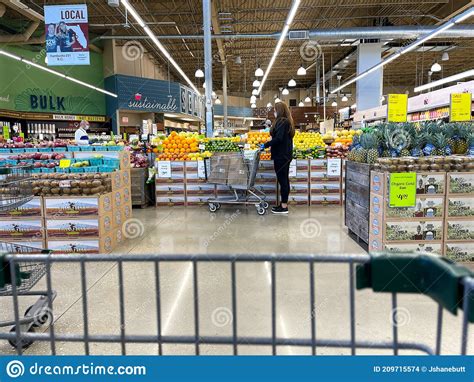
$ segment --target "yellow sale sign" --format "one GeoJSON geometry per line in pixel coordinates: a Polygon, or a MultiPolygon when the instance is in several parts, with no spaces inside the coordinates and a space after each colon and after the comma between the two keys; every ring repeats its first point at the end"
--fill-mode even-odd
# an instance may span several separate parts
{"type": "Polygon", "coordinates": [[[471,121],[472,97],[472,93],[451,93],[450,114],[450,122],[464,122],[471,121]]]}
{"type": "Polygon", "coordinates": [[[388,113],[387,118],[388,122],[407,122],[408,100],[408,94],[389,94],[388,99],[388,113]]]}

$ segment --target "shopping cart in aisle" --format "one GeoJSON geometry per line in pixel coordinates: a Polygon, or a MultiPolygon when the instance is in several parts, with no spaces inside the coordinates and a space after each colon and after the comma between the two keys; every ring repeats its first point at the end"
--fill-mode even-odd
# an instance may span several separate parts
{"type": "Polygon", "coordinates": [[[237,205],[255,205],[258,215],[264,215],[269,206],[264,193],[254,187],[255,179],[259,167],[260,155],[260,150],[247,150],[242,152],[222,153],[216,153],[205,161],[205,167],[206,179],[208,183],[227,186],[233,194],[233,196],[225,196],[208,199],[208,204],[210,212],[215,212],[220,209],[222,204],[237,205]]]}
{"type": "MultiPolygon", "coordinates": [[[[6,260],[6,255],[15,256],[19,254],[48,254],[49,251],[25,245],[0,241],[0,297],[13,296],[17,299],[21,296],[37,296],[39,300],[27,308],[23,318],[15,317],[9,320],[0,322],[0,328],[13,326],[9,332],[13,333],[30,332],[52,321],[52,313],[48,308],[50,300],[54,299],[55,293],[49,295],[45,292],[30,291],[46,273],[46,267],[43,262],[31,263],[24,263],[18,262],[11,268],[12,263],[6,260]]],[[[20,207],[34,197],[32,185],[32,165],[0,167],[0,211],[9,211],[20,207]]],[[[12,346],[26,348],[30,346],[32,342],[12,338],[8,340],[12,346]]]]}
{"type": "Polygon", "coordinates": [[[22,166],[0,167],[0,210],[4,211],[16,208],[27,202],[33,198],[32,183],[32,178],[31,176],[33,167],[31,164],[22,166]]]}
{"type": "MultiPolygon", "coordinates": [[[[47,294],[53,296],[51,286],[54,282],[51,267],[57,263],[73,265],[62,269],[79,268],[82,313],[82,328],[74,327],[74,334],[68,325],[56,327],[54,322],[44,333],[23,332],[19,317],[18,288],[12,287],[16,326],[22,330],[14,333],[0,333],[0,340],[10,340],[17,344],[35,341],[46,343],[55,356],[58,344],[80,344],[76,354],[89,354],[93,344],[97,355],[98,344],[118,344],[123,355],[127,354],[127,344],[150,344],[156,347],[157,354],[164,355],[166,345],[192,345],[197,356],[201,353],[203,345],[214,345],[214,353],[206,346],[206,354],[219,353],[221,344],[230,346],[234,355],[241,353],[242,347],[251,346],[268,349],[275,355],[284,347],[289,346],[310,350],[313,355],[324,353],[328,349],[345,349],[355,356],[359,350],[389,351],[396,355],[403,351],[430,354],[441,354],[446,336],[450,341],[453,335],[443,326],[445,310],[455,315],[462,311],[460,354],[466,355],[474,321],[474,274],[467,269],[436,256],[415,254],[349,255],[234,255],[209,254],[200,255],[161,255],[115,254],[111,255],[10,255],[5,257],[12,270],[19,264],[42,263],[46,266],[47,294]],[[404,318],[399,316],[398,294],[426,295],[437,303],[436,327],[432,344],[400,340],[399,328],[404,318]],[[347,304],[348,322],[341,315],[331,317],[331,322],[336,321],[340,332],[348,331],[349,339],[322,338],[315,328],[325,324],[320,307],[336,298],[335,290],[320,291],[323,284],[316,285],[316,276],[325,277],[316,266],[341,266],[340,271],[347,272],[348,286],[345,299],[337,298],[338,308],[347,304]],[[307,288],[306,302],[298,305],[307,313],[306,337],[299,329],[297,337],[278,334],[279,305],[283,298],[292,299],[296,294],[301,302],[302,290],[294,284],[291,290],[280,291],[281,274],[286,273],[285,264],[301,264],[301,288],[307,288]],[[194,333],[179,335],[164,334],[174,307],[169,308],[169,295],[163,296],[169,287],[170,272],[175,272],[177,263],[187,267],[192,312],[188,319],[193,321],[194,333]],[[391,295],[391,309],[386,316],[390,321],[391,333],[380,340],[363,340],[361,333],[370,333],[367,322],[357,320],[356,290],[369,289],[376,293],[385,293],[391,295]],[[107,312],[107,335],[92,327],[105,318],[94,316],[98,311],[90,306],[90,289],[88,271],[93,265],[104,262],[114,263],[109,275],[118,280],[116,284],[109,283],[107,294],[110,298],[101,302],[101,312],[107,312]],[[230,276],[216,278],[212,289],[228,292],[228,302],[221,309],[229,326],[224,335],[216,335],[216,327],[222,327],[220,320],[209,314],[209,289],[202,288],[201,277],[209,274],[208,266],[218,266],[230,276]],[[261,275],[263,284],[255,284],[255,295],[261,294],[264,284],[270,297],[268,313],[257,318],[254,308],[267,311],[267,307],[249,307],[253,299],[242,300],[242,294],[253,296],[246,277],[255,278],[256,273],[248,271],[248,264],[266,269],[261,275]],[[240,334],[240,328],[259,318],[267,320],[271,335],[247,336],[240,334]],[[138,265],[152,271],[149,285],[142,279],[126,288],[126,281],[134,274],[127,267],[138,265]],[[130,287],[135,295],[143,290],[141,306],[147,307],[145,311],[135,312],[127,307],[125,296],[130,293],[130,287]],[[137,323],[150,324],[143,334],[132,334],[130,327],[137,323]],[[205,324],[215,324],[206,336],[205,324]]],[[[23,347],[16,345],[17,353],[22,355],[23,347]]],[[[12,286],[18,277],[12,272],[12,286]]],[[[373,301],[366,295],[366,303],[373,301]]],[[[134,355],[138,349],[134,346],[134,355]]]]}

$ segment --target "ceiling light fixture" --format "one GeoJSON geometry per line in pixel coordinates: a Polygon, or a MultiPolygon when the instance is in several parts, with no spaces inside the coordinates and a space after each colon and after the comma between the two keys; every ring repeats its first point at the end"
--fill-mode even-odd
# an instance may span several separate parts
{"type": "Polygon", "coordinates": [[[301,100],[298,105],[300,107],[304,107],[304,102],[301,100]]]}
{"type": "Polygon", "coordinates": [[[204,72],[199,68],[198,68],[195,73],[195,77],[198,78],[203,78],[204,76],[204,72]]]}
{"type": "Polygon", "coordinates": [[[289,90],[285,87],[282,91],[282,95],[288,95],[289,94],[289,90]]]}
{"type": "Polygon", "coordinates": [[[429,83],[415,88],[413,92],[419,92],[448,83],[453,82],[455,82],[461,79],[468,77],[473,77],[474,75],[474,69],[472,69],[467,71],[448,77],[432,82],[429,83]]]}
{"type": "Polygon", "coordinates": [[[254,103],[252,103],[251,106],[252,109],[255,109],[256,108],[256,104],[254,103]]]}
{"type": "Polygon", "coordinates": [[[259,80],[257,79],[256,78],[253,82],[253,84],[252,84],[254,88],[258,88],[261,84],[259,80]]]}
{"type": "Polygon", "coordinates": [[[337,107],[337,102],[335,101],[333,101],[331,105],[333,107],[337,107]]]}
{"type": "Polygon", "coordinates": [[[437,62],[435,62],[431,67],[430,71],[434,73],[436,72],[440,72],[442,69],[441,65],[437,62]]]}
{"type": "Polygon", "coordinates": [[[273,54],[268,65],[264,75],[261,82],[260,86],[258,89],[259,94],[260,94],[276,59],[281,48],[286,39],[287,34],[295,16],[299,6],[302,0],[293,0],[292,6],[286,19],[285,24],[281,33],[273,54]]]}
{"type": "Polygon", "coordinates": [[[250,103],[255,103],[257,99],[255,95],[252,95],[250,98],[250,103]]]}
{"type": "Polygon", "coordinates": [[[281,101],[282,100],[278,97],[276,97],[274,101],[275,105],[276,103],[280,103],[281,101]]]}
{"type": "Polygon", "coordinates": [[[357,108],[357,104],[353,104],[352,106],[351,104],[351,109],[354,110],[357,108]]]}
{"type": "Polygon", "coordinates": [[[263,70],[261,68],[259,64],[257,68],[255,71],[255,76],[258,77],[262,77],[264,74],[263,70]]]}
{"type": "Polygon", "coordinates": [[[206,82],[203,82],[202,86],[205,90],[206,86],[206,82]]]}
{"type": "Polygon", "coordinates": [[[348,101],[348,97],[344,94],[341,100],[343,102],[347,102],[348,101]]]}
{"type": "Polygon", "coordinates": [[[288,83],[288,86],[291,87],[295,87],[296,85],[296,81],[294,79],[290,79],[288,83]]]}
{"type": "Polygon", "coordinates": [[[10,53],[0,49],[0,55],[2,55],[18,61],[23,62],[26,64],[47,72],[54,75],[76,83],[82,86],[87,87],[94,90],[113,97],[116,98],[119,96],[117,94],[107,91],[103,89],[69,76],[62,73],[40,65],[32,61],[28,60],[24,58],[10,53]]]}
{"type": "Polygon", "coordinates": [[[253,89],[252,91],[252,95],[256,95],[254,96],[258,95],[258,90],[257,89],[253,89]]]}
{"type": "Polygon", "coordinates": [[[198,95],[201,95],[197,88],[194,84],[188,77],[181,68],[171,56],[169,52],[166,49],[161,43],[156,36],[146,24],[140,16],[129,2],[128,0],[120,0],[121,2],[127,10],[133,17],[138,24],[142,27],[145,32],[150,38],[169,62],[181,76],[198,95]]]}
{"type": "Polygon", "coordinates": [[[304,68],[302,64],[299,69],[297,71],[297,75],[299,76],[303,76],[307,74],[307,72],[305,68],[304,68]]]}
{"type": "Polygon", "coordinates": [[[419,38],[415,41],[405,47],[401,48],[395,53],[391,55],[377,64],[361,73],[352,79],[331,91],[333,94],[338,92],[349,85],[356,82],[379,69],[403,55],[413,50],[417,47],[432,39],[448,29],[474,15],[474,7],[470,7],[470,8],[456,16],[440,26],[430,33],[419,38]]]}
{"type": "Polygon", "coordinates": [[[304,100],[305,103],[310,103],[311,101],[311,99],[309,95],[308,94],[304,100]]]}
{"type": "Polygon", "coordinates": [[[218,96],[215,101],[215,102],[216,105],[220,105],[221,103],[221,101],[218,96]]]}
{"type": "Polygon", "coordinates": [[[450,57],[449,58],[449,54],[448,52],[444,52],[441,59],[443,61],[449,61],[450,57]]]}
{"type": "Polygon", "coordinates": [[[266,106],[268,108],[272,108],[272,103],[270,102],[268,102],[266,106]]]}

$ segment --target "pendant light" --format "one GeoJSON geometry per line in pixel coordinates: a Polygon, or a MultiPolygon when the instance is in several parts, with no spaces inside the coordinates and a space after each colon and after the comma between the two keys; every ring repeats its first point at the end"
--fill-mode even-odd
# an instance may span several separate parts
{"type": "Polygon", "coordinates": [[[255,103],[256,101],[256,96],[254,95],[253,94],[250,98],[250,103],[255,103]]]}
{"type": "Polygon", "coordinates": [[[276,97],[274,101],[275,105],[276,103],[280,103],[281,101],[282,100],[278,97],[276,97]]]}
{"type": "Polygon", "coordinates": [[[214,98],[214,100],[217,96],[215,92],[216,91],[212,91],[212,98],[214,98]]]}
{"type": "Polygon", "coordinates": [[[347,102],[348,101],[348,97],[344,94],[341,100],[343,102],[347,102]]]}
{"type": "Polygon", "coordinates": [[[295,87],[296,85],[296,81],[294,79],[290,79],[288,83],[288,86],[291,87],[295,87]]]}
{"type": "Polygon", "coordinates": [[[259,64],[257,68],[255,71],[255,76],[258,77],[262,77],[264,74],[263,70],[261,68],[259,64]]]}
{"type": "Polygon", "coordinates": [[[195,77],[198,78],[203,78],[204,76],[204,71],[203,73],[202,69],[198,68],[195,73],[195,77]]]}
{"type": "Polygon", "coordinates": [[[304,65],[301,65],[297,72],[297,75],[302,76],[303,76],[307,74],[306,69],[302,66],[304,65]]]}
{"type": "Polygon", "coordinates": [[[253,87],[256,88],[258,88],[260,85],[260,81],[257,79],[255,79],[253,83],[253,87]]]}
{"type": "Polygon", "coordinates": [[[285,87],[282,92],[282,95],[288,95],[289,94],[289,90],[285,87]]]}
{"type": "Polygon", "coordinates": [[[311,99],[309,95],[308,94],[304,100],[305,103],[310,103],[311,101],[311,99]]]}
{"type": "Polygon", "coordinates": [[[215,101],[215,102],[216,105],[220,105],[221,103],[221,101],[218,96],[215,101]]]}
{"type": "Polygon", "coordinates": [[[254,103],[252,103],[251,106],[252,109],[255,109],[256,108],[256,104],[254,103]]]}
{"type": "Polygon", "coordinates": [[[449,61],[450,58],[448,52],[444,52],[442,56],[442,59],[440,60],[445,61],[449,61]]]}
{"type": "Polygon", "coordinates": [[[202,86],[205,90],[206,87],[206,84],[204,81],[202,86]]]}
{"type": "Polygon", "coordinates": [[[272,108],[272,103],[270,102],[268,102],[266,106],[268,108],[272,108]]]}
{"type": "Polygon", "coordinates": [[[252,95],[256,95],[254,96],[258,95],[258,89],[253,89],[252,91],[252,95]]]}
{"type": "Polygon", "coordinates": [[[442,69],[441,65],[437,62],[436,62],[432,65],[431,70],[433,73],[436,72],[440,72],[442,69]]]}
{"type": "Polygon", "coordinates": [[[304,106],[304,102],[301,100],[298,105],[299,107],[303,107],[304,106]]]}
{"type": "Polygon", "coordinates": [[[331,105],[333,107],[337,107],[337,102],[335,101],[333,101],[331,105]]]}

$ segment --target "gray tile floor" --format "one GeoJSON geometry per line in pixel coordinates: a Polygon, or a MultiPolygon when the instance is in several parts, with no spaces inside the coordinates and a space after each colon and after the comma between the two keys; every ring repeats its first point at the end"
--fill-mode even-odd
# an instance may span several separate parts
{"type": "MultiPolygon", "coordinates": [[[[215,214],[209,213],[205,207],[134,210],[134,217],[141,226],[137,238],[128,240],[116,253],[141,254],[151,253],[168,254],[261,254],[265,253],[286,254],[306,253],[323,254],[360,254],[364,252],[347,234],[343,226],[343,212],[341,208],[319,208],[293,207],[289,216],[258,216],[253,208],[246,209],[224,208],[215,214]]],[[[270,267],[268,263],[249,263],[237,265],[237,316],[231,317],[230,266],[225,263],[207,263],[199,266],[200,334],[204,336],[230,336],[232,332],[232,320],[236,320],[239,336],[271,336],[271,298],[270,267]]],[[[316,331],[318,339],[350,340],[350,328],[348,267],[344,264],[318,264],[315,269],[316,331]]],[[[307,265],[291,264],[277,265],[277,336],[284,338],[311,338],[311,316],[309,300],[309,275],[307,265]]],[[[188,263],[168,263],[161,266],[163,335],[194,335],[194,318],[192,280],[192,266],[188,263]]],[[[91,334],[118,334],[120,330],[117,265],[111,262],[87,264],[87,278],[89,310],[89,330],[91,334]]],[[[148,263],[130,263],[124,265],[125,305],[125,330],[127,334],[156,334],[157,329],[153,266],[148,263]]],[[[71,263],[55,265],[52,273],[53,287],[59,293],[54,305],[56,333],[83,333],[83,318],[79,266],[71,263]]],[[[366,341],[392,341],[390,296],[364,291],[356,291],[356,339],[366,341]]],[[[434,347],[435,341],[436,305],[424,296],[404,295],[399,297],[400,320],[399,331],[400,341],[419,342],[434,347]]],[[[443,341],[443,353],[456,354],[460,352],[461,319],[446,312],[444,316],[443,341]]],[[[153,344],[128,344],[127,354],[157,354],[157,346],[153,344]]],[[[115,344],[91,344],[91,354],[120,354],[120,346],[115,344]]],[[[84,345],[76,343],[58,343],[57,354],[84,354],[84,345]]],[[[165,354],[194,354],[194,345],[164,345],[165,354]]],[[[201,345],[201,354],[232,354],[231,346],[201,345]]],[[[243,345],[239,345],[239,354],[270,354],[272,348],[243,345]]],[[[291,346],[280,346],[277,354],[310,354],[310,349],[291,346]]],[[[49,354],[50,349],[47,343],[36,343],[28,349],[27,354],[49,354]]],[[[11,314],[11,300],[2,297],[0,320],[11,314]]],[[[320,347],[317,354],[350,354],[349,350],[320,347]]],[[[384,350],[360,349],[357,354],[392,354],[384,350]]],[[[7,343],[0,343],[0,354],[11,354],[12,350],[7,343]]],[[[469,353],[474,355],[474,339],[470,336],[469,353]]],[[[22,310],[28,306],[31,299],[23,299],[22,310]]]]}

